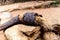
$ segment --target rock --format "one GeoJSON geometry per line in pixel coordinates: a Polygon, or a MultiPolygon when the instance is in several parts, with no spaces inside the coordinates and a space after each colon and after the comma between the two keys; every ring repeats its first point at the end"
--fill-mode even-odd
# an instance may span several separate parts
{"type": "Polygon", "coordinates": [[[8,39],[9,40],[28,40],[28,35],[27,37],[28,33],[26,35],[26,32],[32,32],[29,34],[32,34],[33,30],[37,28],[33,26],[28,26],[20,24],[13,26],[12,27],[7,29],[5,32],[6,36],[8,39]]]}

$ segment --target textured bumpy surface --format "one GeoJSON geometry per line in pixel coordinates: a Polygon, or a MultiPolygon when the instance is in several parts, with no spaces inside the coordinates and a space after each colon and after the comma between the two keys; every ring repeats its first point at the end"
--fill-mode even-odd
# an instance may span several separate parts
{"type": "Polygon", "coordinates": [[[44,39],[47,40],[60,40],[60,36],[55,34],[56,33],[50,32],[46,32],[44,35],[44,39]]]}
{"type": "Polygon", "coordinates": [[[37,13],[32,12],[28,12],[24,14],[23,18],[23,22],[24,22],[28,24],[35,24],[35,14],[37,13]]]}

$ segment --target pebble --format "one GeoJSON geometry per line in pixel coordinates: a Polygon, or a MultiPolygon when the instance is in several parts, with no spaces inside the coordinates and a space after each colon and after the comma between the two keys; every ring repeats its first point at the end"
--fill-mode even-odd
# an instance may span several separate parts
{"type": "Polygon", "coordinates": [[[10,19],[12,16],[10,12],[2,12],[1,16],[0,14],[0,20],[1,18],[0,24],[3,24],[9,20],[10,20],[10,19]]]}

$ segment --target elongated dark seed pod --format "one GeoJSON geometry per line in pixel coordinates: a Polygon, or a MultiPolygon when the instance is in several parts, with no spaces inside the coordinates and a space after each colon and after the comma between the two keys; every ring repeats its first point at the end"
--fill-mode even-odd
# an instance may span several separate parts
{"type": "Polygon", "coordinates": [[[22,15],[23,17],[21,18],[20,15],[17,16],[12,18],[11,18],[11,20],[8,20],[8,22],[5,23],[4,24],[0,25],[0,30],[6,29],[5,28],[8,28],[10,26],[20,21],[26,24],[33,25],[34,24],[34,25],[44,25],[43,22],[44,21],[42,17],[42,15],[38,15],[38,13],[34,13],[34,12],[27,12],[27,13],[25,13],[24,15],[22,15]],[[20,20],[21,19],[21,20],[20,20]]]}
{"type": "Polygon", "coordinates": [[[0,26],[0,30],[2,30],[9,27],[10,26],[18,22],[19,22],[19,17],[17,16],[12,18],[9,20],[9,21],[1,25],[0,26]]]}

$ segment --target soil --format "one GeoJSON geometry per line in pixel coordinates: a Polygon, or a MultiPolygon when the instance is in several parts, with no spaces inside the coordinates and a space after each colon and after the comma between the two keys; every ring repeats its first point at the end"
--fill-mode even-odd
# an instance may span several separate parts
{"type": "MultiPolygon", "coordinates": [[[[12,16],[18,16],[16,15],[24,13],[29,12],[35,12],[42,15],[45,19],[46,17],[46,19],[50,25],[56,24],[60,24],[60,7],[55,7],[57,8],[45,8],[33,9],[21,10],[16,10],[12,12],[11,11],[12,16]]],[[[5,36],[3,32],[4,31],[0,31],[0,40],[6,40],[4,36],[5,36]]]]}

